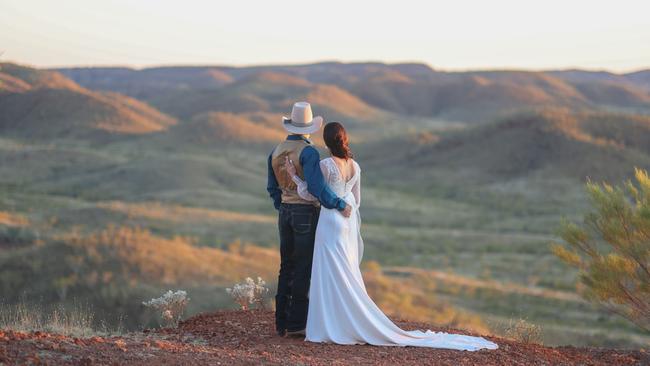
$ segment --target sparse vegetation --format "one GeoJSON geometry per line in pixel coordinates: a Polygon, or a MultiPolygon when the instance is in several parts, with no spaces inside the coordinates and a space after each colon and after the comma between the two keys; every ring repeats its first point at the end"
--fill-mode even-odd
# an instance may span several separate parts
{"type": "Polygon", "coordinates": [[[199,300],[190,305],[187,309],[193,313],[227,306],[228,300],[225,295],[220,299],[214,299],[214,292],[222,292],[227,284],[244,279],[247,271],[251,269],[266,276],[275,273],[279,255],[273,250],[247,245],[233,253],[219,249],[194,246],[191,239],[178,237],[170,239],[154,235],[144,229],[113,226],[95,233],[67,232],[55,238],[45,238],[43,245],[29,245],[19,250],[12,250],[0,256],[0,291],[6,299],[23,299],[28,303],[44,301],[66,305],[74,300],[91,304],[101,317],[94,322],[109,321],[114,322],[118,316],[125,316],[124,325],[131,329],[151,323],[151,319],[133,299],[156,295],[170,286],[182,286],[192,291],[199,300]]]}
{"type": "Polygon", "coordinates": [[[111,328],[104,323],[99,326],[95,323],[94,315],[91,309],[85,306],[73,305],[67,308],[59,305],[48,307],[42,305],[32,304],[18,303],[14,305],[0,304],[0,329],[9,329],[17,331],[29,332],[38,331],[54,333],[78,337],[86,337],[99,334],[105,335],[112,334],[122,334],[121,324],[117,324],[117,327],[111,328]]]}

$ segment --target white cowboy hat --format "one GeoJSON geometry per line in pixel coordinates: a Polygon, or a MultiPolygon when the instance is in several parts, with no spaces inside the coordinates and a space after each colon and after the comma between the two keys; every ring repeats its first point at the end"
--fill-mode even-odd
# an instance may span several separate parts
{"type": "Polygon", "coordinates": [[[311,134],[317,131],[321,128],[324,119],[320,116],[313,117],[311,107],[308,102],[296,102],[293,106],[291,116],[291,118],[283,117],[283,127],[289,132],[295,134],[311,134]]]}

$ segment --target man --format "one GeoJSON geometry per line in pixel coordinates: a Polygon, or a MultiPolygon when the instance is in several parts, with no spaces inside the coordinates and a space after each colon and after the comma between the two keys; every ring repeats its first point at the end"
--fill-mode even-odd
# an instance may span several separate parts
{"type": "Polygon", "coordinates": [[[304,335],[308,308],[308,295],[310,282],[315,233],[320,210],[319,203],[327,208],[336,208],[346,217],[350,216],[351,208],[345,201],[335,195],[325,183],[320,167],[320,156],[308,138],[313,133],[319,130],[323,122],[322,116],[313,117],[310,104],[306,102],[296,102],[293,107],[291,118],[283,117],[283,127],[289,132],[289,136],[273,150],[268,159],[268,180],[267,189],[279,214],[278,224],[279,228],[281,261],[276,298],[276,330],[279,335],[304,335]],[[293,161],[298,175],[307,182],[308,190],[319,202],[306,201],[298,195],[296,185],[286,172],[284,164],[286,156],[293,161]]]}

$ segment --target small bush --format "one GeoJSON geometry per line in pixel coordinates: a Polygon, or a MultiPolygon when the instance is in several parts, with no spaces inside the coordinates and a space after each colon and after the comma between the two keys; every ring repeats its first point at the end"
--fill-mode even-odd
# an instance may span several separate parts
{"type": "Polygon", "coordinates": [[[170,290],[159,298],[152,299],[146,302],[142,305],[153,308],[159,311],[164,322],[167,327],[177,327],[181,317],[190,299],[187,296],[186,291],[180,290],[174,292],[170,290]]]}
{"type": "Polygon", "coordinates": [[[240,306],[242,310],[247,310],[252,303],[262,309],[266,309],[266,296],[269,291],[264,280],[260,277],[257,278],[257,284],[251,277],[246,278],[244,283],[236,284],[231,288],[226,289],[227,293],[231,295],[236,303],[240,306]]]}
{"type": "Polygon", "coordinates": [[[522,343],[535,343],[542,344],[542,328],[538,325],[530,323],[524,319],[519,319],[517,320],[511,319],[503,326],[502,333],[506,338],[512,339],[522,343]]]}

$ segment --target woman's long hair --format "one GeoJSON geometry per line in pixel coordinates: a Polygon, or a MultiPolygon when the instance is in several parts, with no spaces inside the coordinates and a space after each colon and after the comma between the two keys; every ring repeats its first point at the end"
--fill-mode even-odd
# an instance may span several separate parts
{"type": "Polygon", "coordinates": [[[347,160],[354,157],[349,146],[349,141],[347,133],[342,124],[338,122],[330,122],[325,125],[323,132],[323,138],[326,145],[329,149],[332,155],[347,160]]]}

